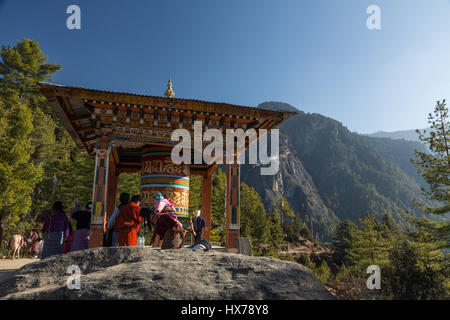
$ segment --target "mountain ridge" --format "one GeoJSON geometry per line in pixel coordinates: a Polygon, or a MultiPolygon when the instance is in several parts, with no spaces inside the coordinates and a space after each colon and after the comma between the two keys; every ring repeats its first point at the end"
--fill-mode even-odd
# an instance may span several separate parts
{"type": "MultiPolygon", "coordinates": [[[[419,137],[419,136],[416,131],[417,129],[412,129],[408,130],[401,130],[389,132],[383,131],[378,131],[374,133],[368,134],[360,134],[360,135],[369,137],[382,138],[389,138],[395,140],[403,140],[407,141],[420,142],[419,137]]],[[[431,128],[426,128],[424,129],[419,129],[420,130],[427,130],[431,128]]]]}
{"type": "Polygon", "coordinates": [[[307,113],[286,103],[270,101],[259,104],[258,108],[286,111],[295,111],[299,113],[280,125],[280,166],[280,171],[273,177],[262,177],[249,166],[244,166],[242,172],[242,180],[254,188],[261,195],[267,211],[271,212],[275,201],[281,196],[285,196],[293,209],[300,217],[310,216],[314,224],[314,229],[322,233],[324,239],[329,239],[333,226],[340,220],[351,220],[355,222],[368,213],[373,213],[380,217],[387,212],[400,222],[404,211],[416,211],[412,203],[412,199],[422,199],[420,188],[420,177],[414,175],[414,168],[408,159],[414,154],[409,155],[417,145],[413,143],[402,144],[402,140],[384,139],[364,136],[351,132],[337,120],[315,113],[307,113]]]}

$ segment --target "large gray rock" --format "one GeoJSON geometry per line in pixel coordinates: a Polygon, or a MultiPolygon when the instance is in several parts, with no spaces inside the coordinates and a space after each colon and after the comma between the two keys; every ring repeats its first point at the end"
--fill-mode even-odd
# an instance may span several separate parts
{"type": "Polygon", "coordinates": [[[24,266],[13,276],[0,283],[0,299],[174,299],[192,300],[215,299],[221,300],[240,299],[328,299],[334,298],[308,268],[296,263],[264,257],[252,257],[231,253],[194,251],[184,249],[174,250],[157,250],[151,248],[121,247],[117,248],[96,248],[52,257],[24,266]],[[66,270],[72,265],[78,265],[81,271],[81,290],[66,288],[69,275],[66,270]]]}

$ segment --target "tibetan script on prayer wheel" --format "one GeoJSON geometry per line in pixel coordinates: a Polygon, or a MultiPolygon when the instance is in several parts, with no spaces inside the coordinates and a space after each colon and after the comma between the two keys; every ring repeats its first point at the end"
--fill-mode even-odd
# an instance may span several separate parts
{"type": "Polygon", "coordinates": [[[144,149],[142,160],[142,166],[140,182],[141,201],[143,207],[152,207],[156,196],[158,192],[162,193],[164,197],[173,202],[178,216],[183,217],[188,217],[189,199],[189,169],[188,165],[184,164],[177,165],[172,162],[171,157],[171,150],[167,148],[157,147],[149,147],[144,149]]]}

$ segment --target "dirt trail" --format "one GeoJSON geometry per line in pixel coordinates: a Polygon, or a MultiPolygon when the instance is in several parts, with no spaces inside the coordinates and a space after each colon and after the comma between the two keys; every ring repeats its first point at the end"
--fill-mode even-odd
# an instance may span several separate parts
{"type": "Polygon", "coordinates": [[[13,260],[9,259],[0,259],[0,282],[14,274],[16,270],[27,264],[34,262],[39,261],[38,259],[27,259],[23,258],[25,259],[17,259],[13,260]]]}

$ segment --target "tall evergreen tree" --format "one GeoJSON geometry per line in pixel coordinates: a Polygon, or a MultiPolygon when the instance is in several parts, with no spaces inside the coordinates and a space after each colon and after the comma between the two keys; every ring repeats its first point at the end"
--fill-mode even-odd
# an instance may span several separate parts
{"type": "Polygon", "coordinates": [[[3,231],[7,225],[15,225],[26,212],[30,209],[31,203],[31,195],[37,182],[40,180],[42,173],[42,168],[35,166],[30,160],[34,147],[29,139],[33,132],[32,115],[31,110],[25,105],[20,103],[20,99],[17,91],[11,90],[7,96],[4,95],[0,102],[0,244],[3,237],[3,231]]]}
{"type": "MultiPolygon", "coordinates": [[[[39,44],[35,41],[26,38],[17,42],[16,46],[2,47],[1,52],[0,73],[0,91],[13,90],[18,93],[20,99],[39,101],[43,101],[38,88],[37,83],[39,82],[52,80],[52,75],[60,69],[60,65],[53,63],[47,63],[48,59],[39,48],[39,44]]],[[[41,107],[46,104],[44,103],[41,107]]]]}
{"type": "Polygon", "coordinates": [[[450,186],[450,134],[449,113],[445,100],[441,101],[437,101],[436,106],[433,112],[429,114],[428,121],[430,125],[430,130],[418,131],[420,140],[429,147],[430,153],[425,152],[415,151],[416,158],[411,160],[416,167],[419,173],[429,185],[429,190],[421,189],[427,199],[435,201],[439,204],[433,207],[420,204],[416,202],[419,208],[424,212],[443,216],[444,220],[435,226],[434,231],[434,237],[436,241],[444,240],[444,247],[450,248],[450,223],[448,219],[445,215],[450,212],[450,192],[448,191],[450,186]]]}
{"type": "Polygon", "coordinates": [[[332,238],[332,245],[334,250],[333,255],[335,260],[338,265],[342,265],[343,264],[348,265],[350,261],[349,260],[348,253],[352,248],[353,244],[353,240],[354,234],[357,228],[351,221],[347,220],[347,221],[339,223],[332,238]]]}
{"type": "Polygon", "coordinates": [[[440,223],[433,221],[424,217],[422,217],[415,220],[414,230],[409,233],[409,238],[413,241],[418,249],[419,257],[419,262],[424,266],[428,266],[437,269],[443,269],[448,268],[448,261],[446,265],[444,252],[445,240],[443,239],[436,239],[435,233],[440,223]]]}
{"type": "Polygon", "coordinates": [[[393,234],[395,234],[399,235],[401,232],[400,228],[399,227],[392,217],[392,215],[386,213],[386,214],[383,215],[382,221],[385,226],[386,226],[387,230],[393,234]]]}
{"type": "Polygon", "coordinates": [[[211,231],[211,239],[214,241],[219,242],[223,244],[225,243],[225,186],[226,176],[221,168],[217,168],[212,181],[213,188],[212,193],[212,223],[220,225],[219,227],[211,231]]]}
{"type": "Polygon", "coordinates": [[[386,227],[376,219],[375,215],[368,215],[365,219],[361,220],[362,228],[357,230],[354,234],[351,248],[347,252],[351,262],[356,265],[365,268],[371,265],[376,265],[380,266],[385,265],[388,261],[388,250],[393,246],[393,239],[389,236],[387,236],[386,227]]]}
{"type": "Polygon", "coordinates": [[[289,242],[294,242],[298,241],[298,237],[300,236],[303,226],[301,220],[295,213],[290,206],[286,198],[281,197],[278,201],[274,208],[275,209],[274,213],[278,215],[281,221],[281,225],[285,235],[285,239],[289,242]]]}
{"type": "Polygon", "coordinates": [[[4,186],[0,188],[1,192],[0,219],[0,239],[2,235],[5,222],[13,225],[19,221],[21,216],[30,210],[32,203],[32,195],[37,184],[41,179],[48,146],[53,142],[52,137],[54,127],[46,100],[41,94],[38,87],[38,82],[51,80],[52,74],[59,70],[60,65],[47,63],[47,59],[39,48],[37,42],[28,39],[24,39],[13,46],[3,47],[0,51],[0,96],[2,97],[0,117],[1,124],[1,147],[2,151],[0,156],[1,170],[0,176],[1,182],[4,186]]]}
{"type": "Polygon", "coordinates": [[[291,207],[290,207],[289,203],[286,198],[282,197],[276,202],[275,209],[276,212],[279,216],[283,224],[287,219],[288,222],[291,218],[295,217],[295,214],[291,207]]]}
{"type": "Polygon", "coordinates": [[[323,259],[320,264],[320,266],[315,269],[315,273],[321,282],[326,284],[331,278],[331,271],[325,259],[323,259]]]}
{"type": "Polygon", "coordinates": [[[202,177],[198,176],[191,176],[190,178],[189,189],[189,212],[193,215],[196,211],[201,209],[201,197],[202,193],[201,189],[201,181],[202,177]]]}
{"type": "Polygon", "coordinates": [[[281,245],[284,241],[285,236],[278,216],[276,213],[272,213],[269,217],[268,221],[269,225],[270,242],[273,249],[275,250],[279,250],[281,245]]]}
{"type": "Polygon", "coordinates": [[[77,201],[83,206],[88,201],[92,200],[92,190],[94,170],[94,158],[84,154],[78,149],[69,135],[64,130],[59,137],[55,138],[53,144],[47,150],[45,160],[41,163],[44,170],[41,182],[37,185],[33,194],[33,202],[32,209],[36,212],[50,207],[55,200],[62,201],[66,208],[70,211],[75,201],[77,201]]]}
{"type": "Polygon", "coordinates": [[[270,236],[269,229],[268,218],[261,199],[259,195],[255,190],[244,183],[241,183],[240,217],[241,227],[241,235],[244,237],[250,237],[254,248],[256,251],[260,245],[269,243],[270,236]]]}
{"type": "Polygon", "coordinates": [[[434,299],[445,298],[446,292],[445,284],[448,277],[438,269],[429,264],[423,264],[423,255],[426,254],[418,244],[405,239],[395,244],[389,252],[389,263],[383,268],[382,285],[382,290],[385,296],[395,299],[434,299]]]}
{"type": "Polygon", "coordinates": [[[126,193],[130,194],[131,198],[134,195],[139,195],[140,193],[140,174],[139,172],[137,173],[123,173],[119,175],[118,188],[117,196],[119,197],[121,193],[126,193]]]}
{"type": "Polygon", "coordinates": [[[92,186],[94,166],[92,158],[82,154],[49,106],[46,99],[41,93],[38,86],[39,82],[46,81],[51,81],[52,75],[60,69],[60,65],[53,63],[47,63],[47,58],[40,49],[37,42],[27,39],[23,39],[14,46],[3,47],[1,51],[2,62],[0,64],[0,92],[4,95],[6,90],[12,90],[18,94],[20,101],[31,109],[33,114],[32,121],[34,127],[28,139],[34,147],[30,160],[34,165],[43,169],[42,177],[34,189],[32,196],[31,210],[35,213],[50,206],[53,201],[58,200],[62,201],[69,210],[75,200],[85,203],[92,198],[92,186]]]}

